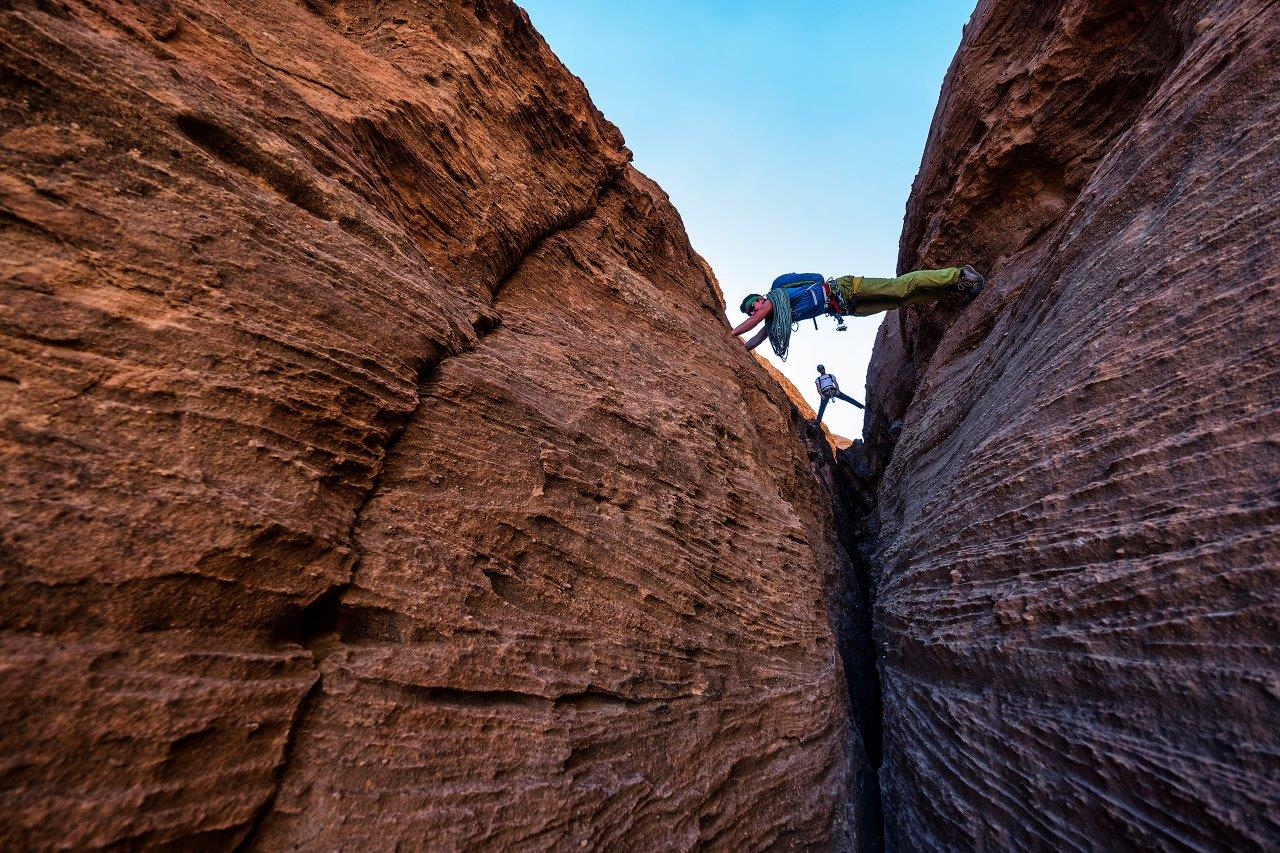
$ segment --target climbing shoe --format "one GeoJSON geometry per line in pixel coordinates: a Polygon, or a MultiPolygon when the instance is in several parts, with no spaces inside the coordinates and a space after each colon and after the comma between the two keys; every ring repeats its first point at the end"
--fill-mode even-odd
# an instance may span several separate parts
{"type": "Polygon", "coordinates": [[[955,286],[957,290],[965,299],[965,305],[972,301],[981,291],[987,280],[970,265],[964,265],[960,271],[960,277],[955,286]]]}

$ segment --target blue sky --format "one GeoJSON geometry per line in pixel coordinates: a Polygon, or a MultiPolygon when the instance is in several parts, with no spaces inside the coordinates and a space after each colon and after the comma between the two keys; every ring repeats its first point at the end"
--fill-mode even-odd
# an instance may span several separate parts
{"type": "MultiPolygon", "coordinates": [[[[567,67],[583,79],[598,107],[623,131],[638,167],[664,187],[681,213],[694,246],[715,269],[735,325],[743,318],[736,309],[744,294],[765,291],[773,277],[788,271],[885,276],[894,274],[902,218],[944,76],[975,0],[904,0],[830,3],[813,0],[517,0],[567,67]]],[[[804,324],[794,337],[789,362],[779,364],[765,343],[761,348],[815,405],[814,366],[820,362],[838,376],[843,389],[862,401],[866,369],[880,316],[849,320],[850,331],[837,333],[830,318],[804,324]]],[[[861,434],[861,411],[839,400],[829,406],[826,419],[834,431],[854,438],[861,434]]]]}

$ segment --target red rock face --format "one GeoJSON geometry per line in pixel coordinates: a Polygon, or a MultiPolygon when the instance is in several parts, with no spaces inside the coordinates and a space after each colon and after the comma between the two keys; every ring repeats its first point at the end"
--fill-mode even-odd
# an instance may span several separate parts
{"type": "Polygon", "coordinates": [[[853,846],[874,836],[856,804],[869,796],[832,626],[841,620],[847,559],[836,537],[819,453],[808,451],[787,398],[727,333],[720,293],[663,193],[629,166],[623,142],[510,3],[13,3],[0,13],[0,236],[4,278],[0,360],[4,452],[0,568],[3,746],[0,834],[7,846],[530,847],[853,846]]]}
{"type": "Polygon", "coordinates": [[[908,212],[901,268],[970,261],[991,274],[989,289],[963,311],[904,311],[886,322],[870,374],[869,434],[883,450],[903,425],[878,494],[877,599],[886,709],[885,804],[890,842],[902,848],[1274,847],[1280,832],[1279,716],[1280,552],[1277,548],[1280,400],[1280,222],[1274,207],[1280,192],[1280,17],[1267,2],[995,2],[981,2],[947,80],[908,212]]]}

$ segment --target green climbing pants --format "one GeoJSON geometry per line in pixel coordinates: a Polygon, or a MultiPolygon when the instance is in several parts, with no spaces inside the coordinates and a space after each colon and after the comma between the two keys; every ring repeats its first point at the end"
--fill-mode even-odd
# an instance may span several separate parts
{"type": "Polygon", "coordinates": [[[919,270],[892,279],[845,276],[833,280],[833,288],[846,314],[858,316],[867,316],[903,306],[936,300],[954,291],[952,286],[960,279],[960,270],[954,267],[935,270],[919,270]]]}

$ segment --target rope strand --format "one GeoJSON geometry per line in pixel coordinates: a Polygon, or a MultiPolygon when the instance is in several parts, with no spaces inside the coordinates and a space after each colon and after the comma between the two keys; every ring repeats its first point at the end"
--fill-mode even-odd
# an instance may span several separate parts
{"type": "Polygon", "coordinates": [[[769,339],[774,352],[782,361],[786,361],[788,356],[790,336],[793,328],[791,306],[790,300],[785,290],[780,288],[775,288],[769,292],[766,297],[772,304],[773,308],[769,320],[769,339]]]}

